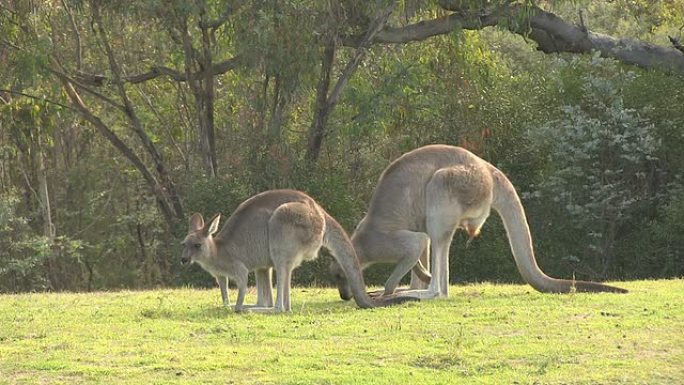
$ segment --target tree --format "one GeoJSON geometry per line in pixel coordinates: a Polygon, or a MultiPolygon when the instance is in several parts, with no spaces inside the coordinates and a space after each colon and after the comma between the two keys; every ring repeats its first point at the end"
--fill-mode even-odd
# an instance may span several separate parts
{"type": "MultiPolygon", "coordinates": [[[[537,43],[537,49],[547,54],[564,52],[579,54],[597,51],[604,57],[613,58],[626,63],[646,68],[651,68],[680,75],[684,74],[684,52],[678,38],[669,36],[670,47],[632,39],[615,37],[592,31],[588,28],[580,10],[578,24],[574,24],[541,7],[541,2],[504,0],[494,1],[439,0],[441,16],[396,26],[389,22],[373,33],[369,40],[369,34],[380,19],[367,16],[372,8],[357,5],[353,8],[362,14],[348,19],[348,23],[362,21],[367,27],[368,33],[341,33],[338,39],[345,46],[366,48],[370,45],[389,44],[403,44],[419,41],[461,30],[480,30],[487,27],[499,27],[537,43]]],[[[315,114],[309,134],[307,158],[315,160],[318,156],[330,106],[334,106],[336,98],[334,91],[327,103],[324,94],[328,92],[329,74],[334,55],[336,39],[325,43],[315,114]]],[[[423,2],[417,2],[416,8],[427,7],[423,2]]],[[[344,85],[344,74],[340,79],[340,85],[344,85]]]]}
{"type": "Polygon", "coordinates": [[[341,93],[363,58],[368,48],[373,42],[378,33],[383,29],[396,5],[396,1],[392,1],[388,6],[380,10],[357,45],[356,51],[345,67],[333,88],[329,94],[331,73],[334,61],[337,42],[337,31],[333,28],[328,31],[321,61],[320,78],[318,82],[313,120],[309,133],[306,157],[309,161],[315,162],[319,157],[326,124],[330,114],[339,101],[341,93]]]}

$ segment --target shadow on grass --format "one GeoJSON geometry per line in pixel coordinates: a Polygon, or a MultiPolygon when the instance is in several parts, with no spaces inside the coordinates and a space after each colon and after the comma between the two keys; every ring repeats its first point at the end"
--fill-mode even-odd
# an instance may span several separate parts
{"type": "Polygon", "coordinates": [[[292,305],[292,311],[288,313],[254,313],[247,311],[239,312],[235,312],[233,308],[220,305],[213,306],[209,305],[187,306],[183,308],[173,308],[166,306],[154,306],[140,310],[139,317],[146,319],[163,319],[176,320],[197,321],[223,319],[242,317],[251,317],[260,316],[264,317],[277,316],[284,316],[304,314],[321,314],[333,312],[343,312],[358,309],[353,302],[322,300],[317,300],[313,301],[295,302],[292,305]]]}
{"type": "MultiPolygon", "coordinates": [[[[236,317],[261,317],[299,315],[315,315],[347,312],[351,310],[360,310],[353,301],[342,301],[336,295],[325,298],[316,297],[322,290],[315,288],[299,288],[292,298],[292,311],[288,313],[254,313],[247,311],[239,313],[235,312],[232,307],[226,307],[218,303],[214,304],[205,303],[178,307],[172,307],[167,301],[161,301],[157,304],[139,310],[139,316],[144,319],[164,319],[184,321],[198,321],[224,319],[236,317]]],[[[526,297],[530,300],[543,300],[545,296],[538,296],[534,289],[516,290],[497,292],[488,287],[464,285],[451,292],[450,300],[441,300],[408,301],[403,304],[394,304],[400,307],[406,304],[410,306],[421,306],[429,302],[431,307],[450,308],[454,306],[461,307],[466,303],[472,301],[480,301],[487,297],[494,297],[500,300],[505,300],[526,297]]],[[[248,299],[247,304],[252,304],[248,299]]]]}

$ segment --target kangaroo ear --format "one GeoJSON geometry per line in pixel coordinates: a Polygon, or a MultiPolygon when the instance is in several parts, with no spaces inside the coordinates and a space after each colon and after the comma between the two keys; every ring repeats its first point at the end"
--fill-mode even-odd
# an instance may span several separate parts
{"type": "Polygon", "coordinates": [[[212,235],[218,231],[218,228],[220,220],[220,214],[221,213],[217,214],[211,219],[207,232],[208,235],[212,235]]]}
{"type": "Polygon", "coordinates": [[[194,232],[199,230],[203,228],[204,226],[204,221],[202,215],[198,213],[194,213],[190,218],[189,223],[189,232],[194,232]]]}

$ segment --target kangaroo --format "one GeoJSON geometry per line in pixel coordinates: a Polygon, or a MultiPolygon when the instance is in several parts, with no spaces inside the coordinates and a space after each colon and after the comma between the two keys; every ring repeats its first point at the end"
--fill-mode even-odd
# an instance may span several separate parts
{"type": "MultiPolygon", "coordinates": [[[[428,145],[406,153],[390,164],[381,175],[365,217],[361,220],[351,238],[362,269],[374,263],[392,262],[397,263],[385,285],[383,296],[392,295],[403,276],[413,268],[411,289],[402,293],[420,298],[448,297],[449,249],[454,233],[459,228],[467,231],[471,239],[478,235],[492,208],[497,211],[502,219],[517,268],[525,281],[540,292],[567,293],[572,291],[626,293],[624,289],[593,282],[551,278],[541,271],[536,262],[530,232],[522,204],[512,184],[504,174],[491,164],[462,148],[446,145],[428,145]],[[423,265],[427,263],[431,255],[431,280],[423,265]],[[421,288],[418,279],[429,283],[427,289],[421,288]]],[[[348,299],[352,296],[339,267],[333,264],[331,269],[342,299],[348,299]]]]}
{"type": "Polygon", "coordinates": [[[293,190],[272,190],[255,195],[242,203],[218,231],[220,214],[215,215],[209,223],[205,224],[201,214],[194,213],[189,220],[189,231],[182,243],[183,249],[181,259],[182,264],[197,263],[217,279],[224,303],[228,303],[226,286],[228,278],[233,279],[239,288],[235,311],[243,311],[249,271],[256,271],[258,293],[257,306],[249,307],[254,311],[291,311],[290,292],[292,271],[304,261],[316,258],[321,247],[327,248],[335,258],[345,275],[351,292],[358,306],[362,308],[369,308],[399,303],[407,299],[371,299],[366,292],[362,273],[354,250],[347,234],[334,218],[305,193],[293,190]],[[274,310],[271,295],[271,268],[276,269],[277,281],[277,293],[274,310]]]}

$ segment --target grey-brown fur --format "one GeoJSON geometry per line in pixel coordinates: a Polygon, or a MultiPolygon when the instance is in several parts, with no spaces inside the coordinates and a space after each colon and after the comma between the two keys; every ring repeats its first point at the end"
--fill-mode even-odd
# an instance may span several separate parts
{"type": "Polygon", "coordinates": [[[308,195],[294,190],[272,190],[254,196],[242,203],[225,223],[221,230],[217,232],[220,216],[216,215],[207,225],[200,214],[194,214],[190,219],[189,232],[183,242],[182,262],[196,262],[215,277],[219,283],[224,301],[228,303],[226,285],[227,278],[234,280],[238,288],[238,296],[235,307],[237,311],[243,309],[249,271],[257,271],[258,301],[254,311],[273,306],[271,294],[271,269],[275,267],[277,278],[277,295],[275,303],[275,311],[287,311],[291,310],[290,297],[291,273],[304,261],[316,258],[321,247],[328,248],[342,268],[350,284],[352,294],[359,307],[365,308],[394,303],[399,301],[373,301],[366,293],[362,274],[354,250],[346,233],[336,221],[308,195]]]}
{"type": "MultiPolygon", "coordinates": [[[[448,295],[448,260],[450,243],[455,231],[459,228],[466,230],[472,238],[478,235],[492,208],[499,213],[505,226],[516,264],[523,278],[536,289],[543,292],[598,291],[621,292],[626,290],[592,282],[562,280],[549,277],[540,270],[535,259],[530,233],[523,208],[515,189],[503,173],[491,164],[462,148],[445,145],[430,145],[410,151],[392,162],[382,174],[370,203],[368,212],[358,225],[351,239],[363,269],[377,262],[393,262],[396,266],[385,286],[384,295],[393,294],[401,278],[413,268],[411,289],[422,289],[426,286],[416,279],[426,275],[422,266],[430,264],[432,278],[426,290],[414,290],[404,293],[423,298],[448,295]]],[[[339,286],[341,297],[345,297],[346,290],[343,280],[339,286]]],[[[339,275],[335,266],[332,273],[339,275]]]]}

